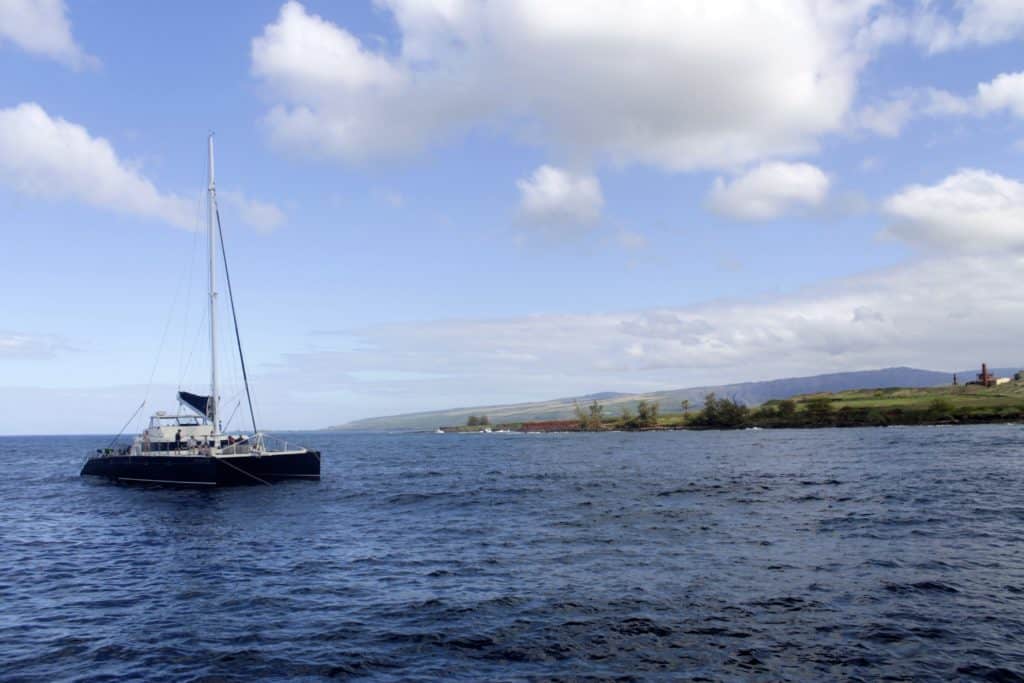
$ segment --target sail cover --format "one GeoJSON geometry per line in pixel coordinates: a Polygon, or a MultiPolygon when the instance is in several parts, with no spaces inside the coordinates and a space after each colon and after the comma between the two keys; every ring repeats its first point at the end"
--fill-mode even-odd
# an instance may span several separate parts
{"type": "Polygon", "coordinates": [[[180,400],[205,417],[209,417],[208,409],[210,397],[195,394],[183,391],[179,391],[178,396],[180,400]]]}

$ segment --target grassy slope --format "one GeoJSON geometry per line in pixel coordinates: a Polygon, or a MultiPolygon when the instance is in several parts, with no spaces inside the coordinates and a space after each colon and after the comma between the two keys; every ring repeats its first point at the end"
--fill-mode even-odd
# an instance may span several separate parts
{"type": "Polygon", "coordinates": [[[926,388],[894,388],[870,390],[855,390],[833,393],[814,394],[793,397],[799,403],[818,398],[828,398],[836,410],[846,407],[855,408],[900,408],[916,410],[927,409],[932,402],[939,400],[947,401],[955,409],[1014,407],[1024,407],[1024,382],[1012,382],[995,387],[967,386],[946,386],[926,388]]]}
{"type": "MultiPolygon", "coordinates": [[[[925,388],[891,388],[824,392],[794,396],[797,412],[792,420],[782,421],[761,415],[756,411],[749,414],[746,425],[761,425],[771,427],[800,426],[870,426],[870,422],[863,421],[863,415],[869,411],[886,415],[885,424],[930,424],[962,421],[969,422],[987,422],[1024,419],[1024,380],[988,388],[977,386],[945,386],[925,388]],[[831,408],[832,414],[823,422],[807,422],[808,407],[825,400],[831,408]],[[844,409],[859,412],[862,418],[844,424],[840,412],[844,409]],[[936,412],[936,402],[941,402],[942,408],[936,412]]],[[[694,426],[680,414],[661,414],[656,428],[684,428],[694,426]]],[[[605,429],[630,428],[623,424],[615,411],[606,411],[605,416],[605,429]]],[[[765,402],[762,407],[769,410],[777,408],[779,400],[765,402]]],[[[493,424],[493,428],[519,428],[516,424],[493,424]]],[[[459,427],[458,431],[480,431],[478,427],[459,427]]],[[[695,418],[698,413],[694,411],[687,417],[695,418]]]]}
{"type": "Polygon", "coordinates": [[[681,422],[681,400],[689,400],[692,409],[698,409],[708,391],[753,406],[768,401],[816,391],[830,391],[861,386],[931,386],[949,381],[952,374],[901,367],[868,371],[823,374],[815,376],[699,387],[639,394],[618,394],[612,393],[528,403],[459,408],[362,419],[343,425],[332,426],[328,429],[433,429],[439,426],[464,425],[470,415],[487,414],[492,424],[572,419],[576,400],[585,407],[596,395],[604,407],[606,416],[619,416],[624,408],[634,412],[640,399],[658,403],[663,414],[677,414],[674,422],[681,422]]]}

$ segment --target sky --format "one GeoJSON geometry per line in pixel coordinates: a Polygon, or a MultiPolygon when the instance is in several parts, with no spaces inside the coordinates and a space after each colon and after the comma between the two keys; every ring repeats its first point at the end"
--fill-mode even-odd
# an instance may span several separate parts
{"type": "MultiPolygon", "coordinates": [[[[0,0],[0,433],[108,433],[137,427],[153,410],[175,410],[175,390],[209,390],[205,212],[207,135],[215,133],[217,192],[242,338],[260,427],[309,430],[370,416],[618,391],[632,392],[904,365],[940,370],[1021,365],[1024,311],[1024,3],[1019,0],[886,0],[547,1],[402,0],[143,4],[116,0],[0,0]]],[[[223,280],[219,302],[222,411],[235,429],[246,422],[223,280]]]]}

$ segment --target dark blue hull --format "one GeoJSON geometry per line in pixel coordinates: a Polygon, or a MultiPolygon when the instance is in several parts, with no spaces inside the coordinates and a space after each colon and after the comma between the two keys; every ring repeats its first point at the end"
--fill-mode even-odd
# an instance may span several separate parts
{"type": "Polygon", "coordinates": [[[302,480],[320,480],[320,454],[316,450],[282,454],[266,454],[258,456],[221,457],[170,455],[129,456],[125,455],[96,456],[89,459],[83,467],[80,475],[104,477],[121,483],[205,487],[235,485],[261,485],[289,479],[302,480]]]}

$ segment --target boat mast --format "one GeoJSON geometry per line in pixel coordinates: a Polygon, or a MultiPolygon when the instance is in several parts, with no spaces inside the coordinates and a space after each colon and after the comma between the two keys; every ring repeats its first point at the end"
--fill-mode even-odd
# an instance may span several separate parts
{"type": "Polygon", "coordinates": [[[214,158],[213,133],[208,137],[209,173],[208,198],[209,275],[209,292],[210,308],[209,312],[211,375],[211,395],[209,400],[207,413],[213,428],[213,434],[218,433],[218,390],[216,344],[216,288],[215,257],[216,251],[214,225],[216,206],[214,171],[214,158]]]}

